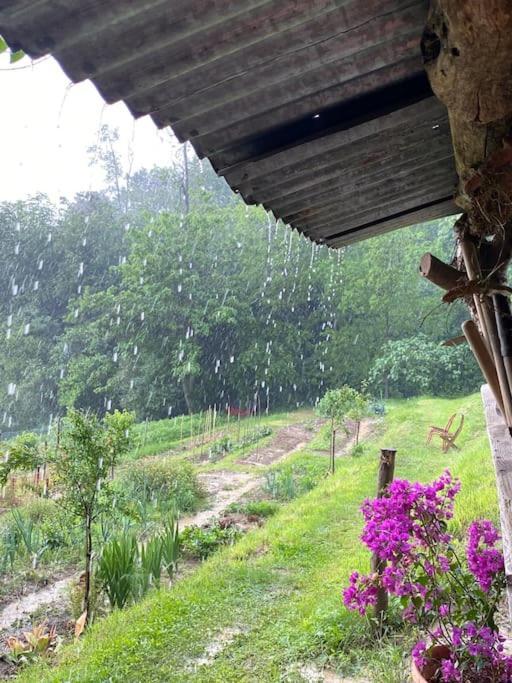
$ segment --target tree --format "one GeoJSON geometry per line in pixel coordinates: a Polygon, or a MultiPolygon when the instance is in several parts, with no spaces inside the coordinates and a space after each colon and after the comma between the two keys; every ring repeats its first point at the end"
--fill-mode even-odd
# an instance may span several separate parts
{"type": "Polygon", "coordinates": [[[320,415],[325,418],[330,419],[331,435],[331,450],[330,454],[331,458],[330,465],[331,473],[334,473],[335,467],[335,439],[337,427],[342,427],[348,434],[347,420],[352,419],[356,422],[356,446],[358,442],[360,421],[367,412],[368,403],[368,399],[365,395],[346,385],[340,388],[327,391],[318,404],[317,410],[320,415]]]}
{"type": "Polygon", "coordinates": [[[99,514],[111,508],[113,491],[108,477],[119,458],[129,447],[128,433],[135,417],[131,414],[118,412],[108,415],[102,420],[92,414],[71,409],[62,423],[62,430],[58,433],[56,447],[49,459],[53,466],[57,482],[62,488],[62,498],[58,501],[81,520],[84,532],[85,560],[83,607],[86,621],[91,619],[91,585],[93,554],[92,526],[99,514]]]}
{"type": "Polygon", "coordinates": [[[10,473],[16,470],[29,471],[34,470],[42,464],[43,460],[40,440],[37,435],[29,432],[23,432],[14,439],[7,443],[0,445],[0,452],[1,456],[0,467],[0,487],[6,485],[10,473]]]}
{"type": "Polygon", "coordinates": [[[402,397],[417,395],[450,395],[463,394],[472,391],[481,379],[480,371],[467,345],[452,347],[445,347],[433,341],[422,333],[406,339],[390,341],[384,345],[380,354],[375,358],[369,374],[370,384],[384,393],[386,398],[389,394],[402,397]]]}

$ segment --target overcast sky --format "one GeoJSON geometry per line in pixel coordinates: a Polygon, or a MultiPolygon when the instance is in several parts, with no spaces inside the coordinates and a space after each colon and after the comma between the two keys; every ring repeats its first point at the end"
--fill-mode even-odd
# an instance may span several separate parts
{"type": "Polygon", "coordinates": [[[78,191],[99,188],[103,182],[102,173],[89,166],[88,148],[97,142],[100,126],[106,124],[119,128],[120,148],[127,161],[131,147],[133,149],[134,169],[144,166],[168,164],[177,155],[178,143],[165,131],[159,131],[148,116],[135,122],[124,104],[106,105],[90,81],[73,86],[54,60],[48,57],[32,64],[28,58],[10,66],[7,55],[0,55],[0,91],[2,95],[2,124],[0,128],[0,151],[3,170],[0,186],[0,201],[18,199],[39,192],[47,193],[54,199],[64,196],[70,197],[78,191]]]}

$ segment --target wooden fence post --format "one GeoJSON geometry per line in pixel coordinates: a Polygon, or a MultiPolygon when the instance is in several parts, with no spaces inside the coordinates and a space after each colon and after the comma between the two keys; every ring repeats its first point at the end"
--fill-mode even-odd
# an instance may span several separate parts
{"type": "Polygon", "coordinates": [[[484,408],[488,435],[495,468],[499,505],[506,579],[509,614],[512,618],[512,437],[504,421],[504,417],[497,412],[495,399],[488,385],[483,385],[481,391],[484,408]]]}
{"type": "MultiPolygon", "coordinates": [[[[389,484],[393,481],[395,465],[396,449],[387,448],[380,451],[380,459],[378,479],[377,496],[379,498],[383,496],[389,484]]],[[[377,600],[374,611],[375,617],[380,625],[388,608],[388,595],[386,590],[382,587],[378,589],[377,600]]],[[[381,575],[386,565],[385,561],[379,559],[373,554],[371,561],[371,568],[372,572],[376,572],[381,575]]]]}

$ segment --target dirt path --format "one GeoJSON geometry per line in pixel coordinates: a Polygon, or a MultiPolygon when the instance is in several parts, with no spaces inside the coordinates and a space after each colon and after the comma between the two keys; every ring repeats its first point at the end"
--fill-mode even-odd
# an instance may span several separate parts
{"type": "Polygon", "coordinates": [[[211,521],[227,508],[230,504],[235,503],[252,490],[257,487],[260,482],[260,477],[247,473],[234,472],[229,470],[223,470],[200,474],[199,478],[206,490],[210,498],[210,504],[208,508],[200,511],[194,515],[182,518],[180,525],[182,528],[193,525],[201,526],[211,521]]]}
{"type": "Polygon", "coordinates": [[[293,452],[301,449],[312,439],[321,423],[317,421],[314,429],[308,429],[302,424],[293,424],[280,429],[272,440],[270,444],[260,449],[257,449],[239,462],[243,464],[258,465],[267,465],[272,464],[288,456],[293,452]]]}
{"type": "MultiPolygon", "coordinates": [[[[337,458],[349,455],[352,449],[355,445],[355,424],[349,424],[349,433],[347,434],[339,429],[336,434],[336,446],[335,455],[337,458]]],[[[374,418],[366,418],[361,421],[359,436],[359,443],[363,442],[375,434],[378,429],[380,423],[378,419],[374,418]]],[[[329,453],[328,449],[311,451],[319,455],[325,455],[329,453]]]]}
{"type": "Polygon", "coordinates": [[[48,605],[54,606],[65,599],[68,586],[76,574],[73,574],[58,581],[48,586],[47,588],[30,593],[9,604],[0,611],[0,632],[8,629],[18,622],[25,622],[33,612],[43,606],[48,605]]]}

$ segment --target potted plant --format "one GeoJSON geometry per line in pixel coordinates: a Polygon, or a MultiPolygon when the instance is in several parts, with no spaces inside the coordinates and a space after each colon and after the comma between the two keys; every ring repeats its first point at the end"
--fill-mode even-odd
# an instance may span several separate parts
{"type": "Polygon", "coordinates": [[[448,470],[440,477],[428,485],[401,480],[392,482],[383,497],[365,501],[362,508],[365,523],[362,535],[363,542],[385,565],[381,572],[365,576],[353,572],[349,585],[344,591],[344,604],[350,609],[365,613],[367,607],[375,604],[378,589],[383,588],[398,598],[403,618],[425,633],[425,637],[416,644],[412,653],[412,676],[415,683],[512,683],[512,658],[505,654],[503,646],[504,638],[499,632],[495,618],[506,585],[503,554],[498,548],[499,534],[491,521],[478,519],[470,525],[465,546],[454,538],[448,529],[460,483],[452,478],[448,470]]]}

